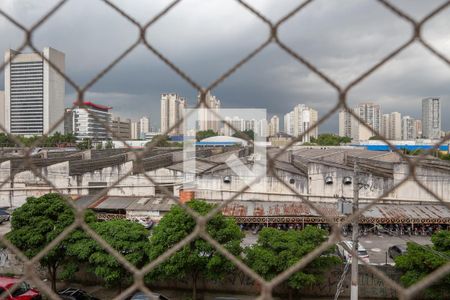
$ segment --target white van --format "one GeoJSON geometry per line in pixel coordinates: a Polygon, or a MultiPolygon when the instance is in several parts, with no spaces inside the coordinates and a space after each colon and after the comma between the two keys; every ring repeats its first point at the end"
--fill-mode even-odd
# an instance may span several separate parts
{"type": "MultiPolygon", "coordinates": [[[[345,249],[344,245],[348,246],[347,247],[347,248],[352,249],[353,245],[353,241],[345,241],[337,243],[337,246],[339,254],[346,261],[351,261],[352,254],[345,249]]],[[[362,264],[361,260],[362,261],[366,263],[370,263],[369,256],[367,251],[359,242],[358,244],[358,257],[359,259],[357,263],[362,264]]]]}

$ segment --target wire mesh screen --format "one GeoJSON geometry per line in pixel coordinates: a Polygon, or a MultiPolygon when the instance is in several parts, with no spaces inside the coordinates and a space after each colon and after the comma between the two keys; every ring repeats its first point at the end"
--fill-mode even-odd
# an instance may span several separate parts
{"type": "MultiPolygon", "coordinates": [[[[86,92],[97,82],[133,51],[137,46],[142,45],[176,73],[183,80],[195,89],[200,95],[197,107],[209,107],[205,99],[208,92],[217,87],[235,73],[237,69],[246,64],[269,45],[275,45],[320,78],[330,87],[335,90],[338,95],[333,108],[320,118],[315,125],[293,140],[274,156],[268,158],[268,173],[273,176],[308,206],[321,214],[332,230],[327,241],[289,268],[271,280],[266,280],[232,254],[222,245],[212,238],[206,228],[207,223],[216,214],[246,191],[248,187],[243,188],[233,196],[223,201],[204,217],[179,201],[169,189],[150,176],[148,172],[156,146],[152,143],[146,147],[144,151],[135,153],[133,168],[127,171],[113,184],[100,190],[95,196],[98,200],[107,194],[109,190],[125,182],[127,177],[133,174],[140,173],[167,197],[172,199],[197,221],[193,232],[165,253],[139,270],[110,245],[85,222],[85,210],[75,206],[72,200],[64,196],[75,213],[75,220],[39,253],[30,259],[7,239],[2,237],[0,241],[24,263],[26,272],[21,281],[30,280],[52,300],[60,297],[45,284],[33,268],[45,254],[65,239],[75,228],[80,228],[96,241],[134,276],[134,283],[119,295],[115,299],[126,299],[137,289],[151,295],[144,282],[144,276],[186,245],[197,238],[202,238],[260,286],[260,299],[272,299],[272,293],[275,287],[306,266],[330,247],[343,239],[341,232],[342,226],[349,224],[375,205],[386,196],[409,180],[413,180],[425,191],[450,209],[450,204],[423,183],[416,173],[416,169],[426,158],[426,153],[412,158],[406,155],[396,147],[379,132],[374,132],[409,165],[408,175],[378,198],[349,216],[338,224],[309,197],[301,194],[275,172],[276,159],[287,153],[294,144],[302,141],[304,135],[308,134],[342,108],[347,110],[353,117],[370,130],[374,130],[349,108],[347,97],[350,91],[413,44],[420,44],[445,65],[450,66],[449,57],[432,46],[421,33],[424,25],[450,6],[450,1],[445,2],[433,10],[420,20],[415,20],[397,6],[386,0],[376,1],[385,9],[410,24],[412,33],[406,41],[345,86],[338,84],[313,63],[284,43],[278,34],[280,28],[289,20],[311,4],[313,0],[304,1],[275,23],[271,21],[259,11],[244,1],[237,0],[243,10],[247,10],[265,24],[267,31],[267,37],[264,42],[247,54],[207,86],[202,86],[155,47],[145,33],[183,0],[177,0],[172,2],[154,17],[146,23],[139,22],[120,7],[107,0],[103,0],[106,9],[112,9],[133,25],[139,33],[138,38],[122,53],[113,60],[85,84],[81,86],[45,57],[41,57],[64,78],[67,84],[75,89],[77,96],[74,106],[83,106],[86,92]]],[[[394,281],[373,266],[366,264],[369,271],[398,293],[399,299],[412,299],[435,282],[450,273],[450,263],[447,263],[407,289],[394,281]]],[[[25,169],[30,171],[57,192],[61,191],[39,171],[46,160],[32,158],[32,150],[42,139],[37,139],[31,147],[26,147],[16,136],[7,134],[16,144],[28,149],[22,162],[15,166],[8,179],[1,184],[3,190],[14,176],[25,169]]],[[[39,53],[33,41],[35,31],[60,10],[69,1],[62,0],[55,5],[31,27],[26,27],[0,8],[0,14],[23,33],[24,41],[16,50],[20,51],[28,47],[39,53]]],[[[104,165],[119,164],[127,161],[127,154],[119,153],[104,160],[104,165]]],[[[127,143],[114,132],[106,122],[99,120],[114,139],[121,141],[131,150],[127,143]]],[[[434,145],[432,151],[437,149],[450,139],[449,134],[434,145]]],[[[65,120],[61,118],[49,128],[48,133],[52,131],[65,120]]],[[[171,130],[181,125],[182,119],[162,134],[169,134],[171,130]]],[[[12,59],[1,64],[0,70],[4,71],[12,59]]],[[[160,153],[162,159],[170,161],[173,157],[160,153]]],[[[78,157],[74,157],[72,163],[77,164],[78,157]]],[[[251,143],[251,138],[243,136],[251,143]]],[[[262,178],[255,178],[255,183],[262,178]]],[[[226,124],[233,128],[233,124],[226,124]]]]}

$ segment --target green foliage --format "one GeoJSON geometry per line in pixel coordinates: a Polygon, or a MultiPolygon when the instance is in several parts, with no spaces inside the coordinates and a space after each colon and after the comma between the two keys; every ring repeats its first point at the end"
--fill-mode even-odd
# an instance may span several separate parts
{"type": "MultiPolygon", "coordinates": [[[[175,279],[176,278],[182,279],[191,277],[193,284],[193,299],[195,299],[196,287],[197,280],[200,276],[207,278],[219,279],[233,271],[235,267],[232,263],[222,256],[218,251],[205,241],[201,239],[196,239],[182,248],[163,263],[155,269],[151,277],[175,279]]],[[[153,234],[150,241],[151,245],[149,255],[151,260],[155,259],[179,242],[193,231],[196,225],[196,221],[179,206],[173,206],[170,211],[161,220],[159,224],[154,230],[153,234]]],[[[220,212],[210,220],[207,225],[207,231],[217,242],[221,244],[234,255],[239,256],[242,250],[240,244],[244,236],[233,219],[226,218],[220,212]]],[[[187,205],[201,215],[205,215],[214,207],[206,202],[197,200],[192,200],[187,205]]]]}
{"type": "MultiPolygon", "coordinates": [[[[34,257],[42,250],[53,240],[68,226],[74,221],[74,215],[72,210],[62,197],[62,195],[51,193],[38,198],[30,197],[25,204],[15,210],[12,215],[11,230],[6,237],[29,258],[34,257]]],[[[45,255],[39,262],[42,266],[47,268],[52,278],[52,287],[56,287],[55,286],[57,268],[69,262],[66,258],[67,239],[65,239],[45,255]]],[[[86,216],[86,220],[90,222],[95,218],[90,211],[86,216]]]]}
{"type": "Polygon", "coordinates": [[[311,143],[314,143],[321,146],[338,146],[344,144],[350,143],[351,142],[351,138],[347,137],[342,137],[334,134],[326,133],[324,134],[320,134],[317,138],[313,137],[311,137],[311,143]]]}
{"type": "MultiPolygon", "coordinates": [[[[139,268],[143,267],[148,262],[147,249],[149,244],[148,239],[148,231],[140,224],[127,220],[112,220],[114,221],[96,222],[91,224],[92,229],[117,251],[123,255],[130,263],[139,268]]],[[[131,274],[119,263],[115,257],[105,250],[94,240],[84,232],[78,232],[72,236],[67,251],[68,255],[75,257],[80,261],[88,263],[88,270],[105,281],[108,286],[118,285],[120,288],[125,281],[131,277],[131,274]]]]}
{"type": "MultiPolygon", "coordinates": [[[[438,268],[449,262],[450,258],[450,231],[446,230],[443,230],[436,233],[432,236],[433,245],[422,246],[415,243],[407,243],[407,253],[401,256],[397,256],[395,260],[396,265],[395,266],[404,272],[401,278],[401,282],[406,286],[410,286],[419,281],[438,268]]],[[[450,275],[447,275],[425,290],[424,295],[427,299],[449,299],[446,297],[450,297],[450,275]]]]}
{"type": "Polygon", "coordinates": [[[96,150],[102,150],[103,149],[103,145],[100,141],[100,143],[97,143],[96,148],[96,150]]]}
{"type": "Polygon", "coordinates": [[[172,145],[169,140],[169,137],[166,135],[155,135],[150,142],[147,143],[146,146],[161,147],[171,147],[172,145]]]}
{"type": "Polygon", "coordinates": [[[196,140],[199,141],[200,141],[206,138],[216,136],[218,135],[218,133],[210,129],[209,129],[205,131],[198,131],[196,134],[196,140]]]}
{"type": "Polygon", "coordinates": [[[250,139],[250,140],[254,140],[255,134],[253,130],[246,130],[242,131],[238,131],[236,132],[231,136],[247,140],[250,139]]]}
{"type": "Polygon", "coordinates": [[[114,148],[114,145],[112,141],[110,140],[108,140],[105,145],[105,149],[110,149],[114,148]]]}
{"type": "Polygon", "coordinates": [[[383,137],[376,135],[371,137],[370,136],[369,140],[382,140],[383,138],[383,137]]]}
{"type": "Polygon", "coordinates": [[[88,138],[84,138],[82,141],[77,144],[77,148],[80,150],[87,150],[92,149],[92,140],[88,138]]]}
{"type": "MultiPolygon", "coordinates": [[[[37,147],[56,147],[60,145],[69,144],[73,144],[77,141],[74,135],[70,133],[64,135],[58,132],[50,136],[41,137],[37,136],[26,137],[22,136],[16,136],[17,138],[24,146],[29,147],[33,145],[37,147]],[[36,145],[35,144],[36,140],[40,140],[36,145]]],[[[20,146],[13,141],[8,135],[4,133],[0,133],[0,147],[16,147],[20,146]]]]}
{"type": "MultiPolygon", "coordinates": [[[[299,231],[295,230],[284,231],[272,228],[265,228],[260,231],[257,243],[246,249],[246,261],[248,265],[263,277],[268,280],[273,278],[288,268],[296,263],[304,256],[308,254],[327,240],[327,231],[318,228],[314,226],[306,226],[304,230],[299,231]]],[[[289,277],[288,284],[292,289],[299,289],[319,283],[323,278],[323,274],[332,266],[340,263],[340,259],[331,255],[335,250],[331,248],[315,259],[305,268],[289,277]]]]}

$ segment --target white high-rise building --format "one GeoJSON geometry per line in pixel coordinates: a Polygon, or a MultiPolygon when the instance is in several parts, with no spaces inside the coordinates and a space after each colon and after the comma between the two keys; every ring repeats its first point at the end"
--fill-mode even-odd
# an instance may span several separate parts
{"type": "MultiPolygon", "coordinates": [[[[199,108],[199,114],[198,119],[199,121],[198,126],[198,130],[201,131],[212,130],[215,132],[219,132],[222,123],[220,117],[218,117],[221,105],[221,101],[215,96],[214,97],[209,91],[205,96],[205,101],[208,106],[207,106],[202,103],[199,108]]],[[[201,93],[198,96],[198,102],[202,101],[200,100],[201,93]]]]}
{"type": "MultiPolygon", "coordinates": [[[[303,104],[300,104],[294,107],[293,111],[285,115],[285,126],[288,126],[289,130],[287,133],[296,137],[302,135],[318,121],[318,112],[315,110],[303,104]]],[[[310,131],[303,136],[302,141],[305,142],[310,142],[311,137],[318,137],[318,128],[316,127],[310,131]]]]}
{"type": "Polygon", "coordinates": [[[86,138],[95,141],[101,141],[109,139],[111,135],[104,126],[111,127],[111,115],[109,111],[112,107],[91,103],[93,102],[84,102],[84,105],[75,107],[75,108],[66,110],[66,116],[67,120],[70,120],[70,113],[72,118],[72,126],[73,133],[78,141],[80,141],[86,138]]]}
{"type": "Polygon", "coordinates": [[[150,132],[150,123],[148,118],[144,116],[139,120],[139,128],[140,136],[145,136],[146,133],[150,132]]]}
{"type": "Polygon", "coordinates": [[[182,120],[187,103],[186,99],[174,93],[170,93],[166,94],[161,94],[161,133],[164,134],[175,135],[179,135],[183,134],[183,122],[174,128],[171,127],[175,126],[180,120],[182,120]],[[172,128],[169,132],[167,131],[172,128]]]}
{"type": "Polygon", "coordinates": [[[440,99],[436,97],[429,97],[422,100],[422,134],[424,138],[433,139],[439,139],[441,136],[441,112],[440,99]]]}
{"type": "Polygon", "coordinates": [[[131,125],[131,139],[140,139],[140,122],[138,121],[136,122],[132,122],[131,125]]]}
{"type": "Polygon", "coordinates": [[[402,140],[415,140],[417,136],[416,128],[416,124],[415,119],[409,116],[405,116],[403,117],[402,118],[402,140]]]}
{"type": "Polygon", "coordinates": [[[279,131],[280,133],[280,120],[278,116],[276,115],[275,115],[270,119],[269,128],[269,136],[275,136],[279,131]]]}
{"type": "Polygon", "coordinates": [[[351,114],[346,110],[340,110],[339,113],[339,136],[344,137],[352,137],[352,125],[351,120],[353,119],[351,114]]]}
{"type": "Polygon", "coordinates": [[[422,138],[422,120],[417,120],[416,118],[415,122],[416,138],[422,138]]]}
{"type": "Polygon", "coordinates": [[[284,131],[286,134],[293,135],[293,122],[292,124],[293,116],[293,111],[290,112],[284,115],[284,131]]]}
{"type": "Polygon", "coordinates": [[[65,80],[42,56],[52,63],[59,71],[65,72],[65,54],[52,48],[44,48],[42,53],[21,53],[10,49],[5,52],[5,62],[11,61],[5,67],[5,129],[12,134],[28,136],[39,135],[46,133],[52,134],[57,131],[62,133],[64,128],[63,122],[59,123],[50,133],[49,131],[54,125],[63,118],[64,114],[65,80]]]}
{"type": "Polygon", "coordinates": [[[380,131],[381,119],[381,109],[380,105],[375,104],[371,102],[366,102],[368,103],[361,103],[355,108],[354,112],[368,125],[373,129],[371,135],[372,133],[372,136],[376,134],[375,131],[380,131]]]}
{"type": "Polygon", "coordinates": [[[389,116],[389,139],[392,140],[401,140],[402,138],[402,127],[401,114],[398,112],[391,112],[389,116]]]}
{"type": "Polygon", "coordinates": [[[2,127],[0,127],[0,133],[3,132],[3,128],[5,127],[5,96],[4,91],[0,91],[0,123],[2,127]]]}
{"type": "Polygon", "coordinates": [[[388,114],[383,114],[382,117],[381,128],[381,132],[380,132],[382,136],[386,139],[390,139],[390,115],[388,114]]]}

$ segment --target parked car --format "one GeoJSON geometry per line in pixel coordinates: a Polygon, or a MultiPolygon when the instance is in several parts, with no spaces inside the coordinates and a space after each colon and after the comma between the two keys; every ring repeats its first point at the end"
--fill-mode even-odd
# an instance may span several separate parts
{"type": "Polygon", "coordinates": [[[390,258],[394,260],[397,256],[403,255],[407,252],[407,248],[406,245],[395,245],[388,248],[388,254],[390,258]]]}
{"type": "Polygon", "coordinates": [[[152,293],[152,298],[150,298],[144,293],[139,291],[134,294],[133,295],[130,299],[131,300],[169,300],[168,298],[160,294],[156,293],[152,293]]]}
{"type": "MultiPolygon", "coordinates": [[[[353,241],[344,241],[337,244],[337,247],[339,255],[347,261],[351,261],[352,254],[346,250],[345,246],[350,249],[352,249],[353,245],[353,241]]],[[[360,264],[363,262],[368,263],[370,263],[369,256],[367,251],[359,242],[358,245],[358,258],[361,259],[357,262],[360,264]]]]}
{"type": "Polygon", "coordinates": [[[58,295],[59,295],[61,299],[66,300],[99,300],[99,299],[90,295],[86,292],[80,289],[74,288],[66,288],[66,289],[58,291],[58,295]]]}
{"type": "Polygon", "coordinates": [[[15,300],[41,300],[42,298],[38,290],[31,288],[29,284],[25,282],[20,283],[18,287],[12,292],[12,288],[21,280],[18,278],[12,277],[0,276],[0,295],[6,295],[0,299],[15,300]]]}
{"type": "Polygon", "coordinates": [[[0,209],[0,224],[4,223],[5,222],[10,220],[10,213],[9,213],[5,210],[4,209],[0,209]]]}

